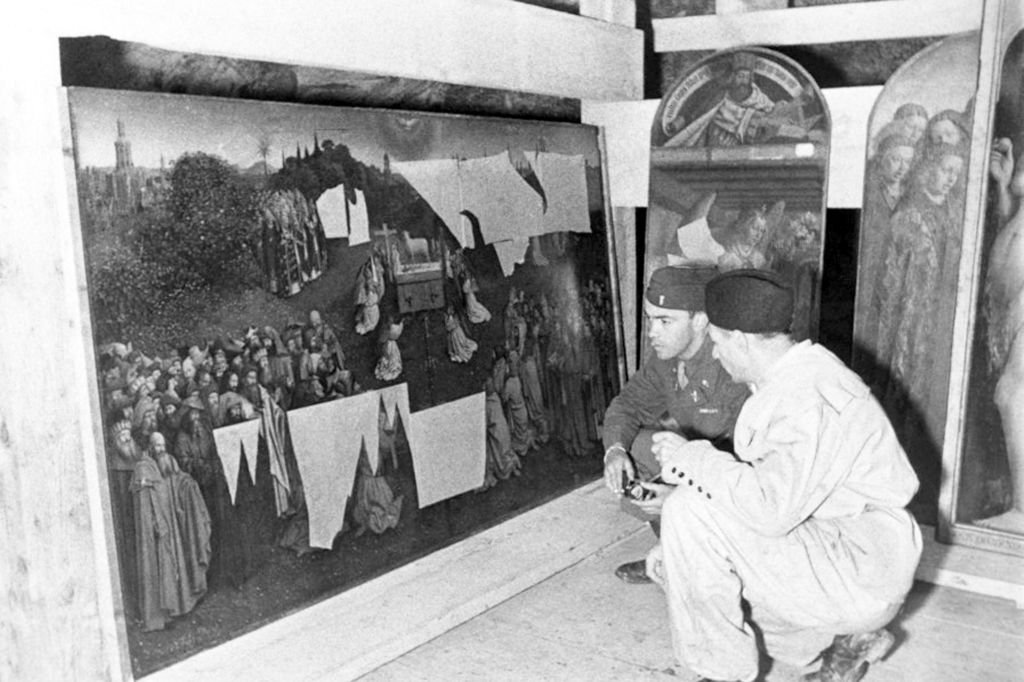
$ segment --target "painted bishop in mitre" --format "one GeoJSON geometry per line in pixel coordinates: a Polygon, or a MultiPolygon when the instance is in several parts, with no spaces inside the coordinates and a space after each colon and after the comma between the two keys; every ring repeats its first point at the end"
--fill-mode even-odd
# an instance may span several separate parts
{"type": "Polygon", "coordinates": [[[758,142],[761,120],[775,108],[775,102],[764,93],[754,81],[754,73],[758,57],[753,54],[740,52],[733,55],[731,71],[727,77],[725,91],[720,101],[706,112],[691,122],[667,142],[665,146],[720,146],[727,147],[758,142]]]}

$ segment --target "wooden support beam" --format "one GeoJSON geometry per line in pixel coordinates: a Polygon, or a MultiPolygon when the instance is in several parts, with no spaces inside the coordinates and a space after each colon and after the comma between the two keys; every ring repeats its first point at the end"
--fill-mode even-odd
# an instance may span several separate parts
{"type": "Polygon", "coordinates": [[[783,9],[788,7],[788,0],[715,0],[715,13],[721,15],[775,9],[783,9]]]}
{"type": "Polygon", "coordinates": [[[863,201],[867,138],[870,113],[882,90],[882,86],[865,86],[846,88],[828,88],[822,89],[832,118],[832,132],[828,181],[827,208],[860,208],[863,201]]]}
{"type": "Polygon", "coordinates": [[[270,2],[185,0],[175,3],[153,0],[97,0],[69,5],[53,18],[61,36],[104,35],[167,49],[291,64],[334,68],[576,98],[610,99],[636,99],[642,96],[643,32],[631,27],[505,0],[347,0],[343,3],[320,1],[304,3],[270,2]]]}
{"type": "Polygon", "coordinates": [[[653,20],[656,52],[713,50],[750,45],[776,46],[898,39],[940,36],[980,29],[982,3],[978,0],[886,0],[879,2],[868,2],[663,19],[653,20]]]}
{"type": "Polygon", "coordinates": [[[58,49],[45,21],[26,21],[20,12],[0,30],[0,172],[0,319],[6,332],[0,339],[0,568],[0,680],[118,680],[130,678],[124,623],[116,618],[120,605],[109,516],[108,484],[102,442],[81,241],[66,172],[70,149],[64,150],[58,49]]]}
{"type": "Polygon", "coordinates": [[[610,201],[613,206],[626,206],[641,207],[647,205],[649,175],[651,126],[660,100],[644,100],[629,102],[599,102],[584,100],[581,107],[581,118],[584,123],[600,126],[604,129],[610,201]]]}
{"type": "Polygon", "coordinates": [[[636,25],[636,0],[580,0],[580,15],[616,24],[632,27],[636,25]]]}

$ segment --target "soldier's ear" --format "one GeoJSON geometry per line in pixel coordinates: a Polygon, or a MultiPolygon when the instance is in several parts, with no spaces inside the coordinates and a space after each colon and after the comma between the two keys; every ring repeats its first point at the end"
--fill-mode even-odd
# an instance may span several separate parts
{"type": "Polygon", "coordinates": [[[692,314],[692,324],[698,329],[703,330],[707,328],[709,324],[709,320],[705,311],[697,311],[692,314]]]}

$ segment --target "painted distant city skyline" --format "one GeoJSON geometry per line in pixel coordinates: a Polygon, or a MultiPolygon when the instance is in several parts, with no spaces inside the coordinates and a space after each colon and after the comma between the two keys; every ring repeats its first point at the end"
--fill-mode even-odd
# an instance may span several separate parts
{"type": "MultiPolygon", "coordinates": [[[[347,145],[353,156],[367,165],[383,166],[382,148],[387,149],[392,160],[483,156],[510,150],[515,155],[542,147],[548,152],[579,152],[580,128],[545,125],[542,140],[533,125],[498,119],[475,119],[415,113],[397,116],[392,111],[383,125],[379,110],[262,103],[252,102],[250,107],[236,100],[189,96],[159,95],[160,107],[153,107],[153,94],[81,88],[74,88],[74,98],[89,115],[78,115],[73,121],[78,167],[115,167],[118,120],[123,123],[126,137],[131,143],[134,166],[142,168],[159,168],[162,162],[169,166],[182,154],[198,151],[214,154],[243,169],[265,160],[260,153],[261,139],[267,142],[266,162],[272,171],[280,168],[282,159],[313,149],[315,141],[347,145]],[[459,120],[456,131],[448,131],[445,120],[459,120]]],[[[586,157],[587,164],[597,165],[596,149],[593,158],[586,157]]]]}

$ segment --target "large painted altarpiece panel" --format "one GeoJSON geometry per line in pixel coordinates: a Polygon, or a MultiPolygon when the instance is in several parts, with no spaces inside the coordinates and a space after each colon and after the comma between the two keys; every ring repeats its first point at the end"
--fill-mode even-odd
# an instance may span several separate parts
{"type": "Polygon", "coordinates": [[[421,555],[600,475],[599,421],[623,377],[622,333],[598,131],[592,126],[374,109],[359,109],[75,87],[67,89],[77,191],[111,491],[111,511],[134,671],[141,675],[421,555]]]}

